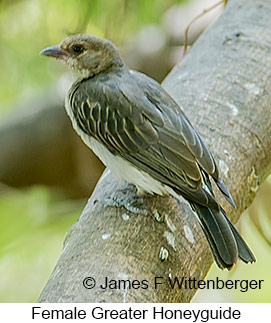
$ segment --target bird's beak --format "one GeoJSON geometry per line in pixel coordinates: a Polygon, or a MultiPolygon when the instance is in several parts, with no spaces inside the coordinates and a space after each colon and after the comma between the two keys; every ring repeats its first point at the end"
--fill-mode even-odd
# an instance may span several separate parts
{"type": "Polygon", "coordinates": [[[60,48],[59,45],[54,46],[48,47],[44,49],[40,52],[40,55],[48,56],[49,57],[53,57],[58,59],[62,59],[64,60],[68,58],[69,57],[69,53],[66,51],[60,48]]]}

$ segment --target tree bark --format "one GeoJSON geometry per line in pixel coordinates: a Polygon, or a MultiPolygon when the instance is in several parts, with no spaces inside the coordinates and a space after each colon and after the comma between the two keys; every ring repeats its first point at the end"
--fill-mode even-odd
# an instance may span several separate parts
{"type": "MultiPolygon", "coordinates": [[[[169,277],[186,277],[204,279],[213,261],[207,244],[199,224],[187,203],[181,203],[170,197],[144,196],[142,202],[135,194],[135,188],[125,183],[119,184],[110,171],[105,171],[77,223],[68,231],[62,253],[50,278],[40,297],[38,302],[189,302],[195,293],[196,289],[172,289],[168,281],[169,277]],[[106,277],[113,279],[147,281],[148,289],[134,282],[134,288],[109,289],[104,290],[98,286],[103,283],[106,277]],[[140,215],[129,212],[123,208],[110,206],[116,196],[124,200],[131,197],[149,213],[146,215],[140,215]],[[92,289],[83,288],[84,277],[94,277],[97,285],[92,289]],[[161,277],[162,284],[154,287],[155,277],[161,277]]],[[[176,66],[162,84],[182,107],[188,117],[209,146],[217,161],[222,175],[237,204],[236,211],[219,198],[234,223],[251,203],[261,183],[270,172],[271,164],[271,112],[270,108],[271,100],[271,1],[262,0],[237,0],[229,2],[220,18],[198,40],[180,65],[176,66]]]]}

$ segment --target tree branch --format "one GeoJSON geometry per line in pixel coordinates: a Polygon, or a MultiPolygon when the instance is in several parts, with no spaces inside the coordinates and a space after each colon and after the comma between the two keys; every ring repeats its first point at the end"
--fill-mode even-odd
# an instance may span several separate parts
{"type": "MultiPolygon", "coordinates": [[[[151,215],[138,215],[131,213],[120,207],[110,207],[104,202],[105,198],[112,202],[116,196],[125,200],[128,196],[136,199],[135,190],[131,185],[119,184],[110,171],[105,171],[79,220],[68,232],[63,251],[53,272],[39,299],[40,302],[189,302],[196,290],[171,289],[167,277],[190,277],[203,280],[212,264],[212,257],[200,227],[189,206],[170,197],[144,196],[143,206],[151,215]],[[148,288],[131,288],[104,290],[98,287],[106,278],[113,279],[148,280],[148,288]],[[89,276],[96,279],[96,287],[88,290],[83,287],[83,279],[89,276]],[[163,284],[154,289],[154,276],[162,277],[163,284]],[[162,218],[163,222],[156,221],[154,217],[162,218]]],[[[220,200],[233,221],[237,221],[240,215],[251,203],[260,184],[270,172],[271,164],[271,115],[270,111],[271,97],[271,30],[270,26],[271,2],[264,0],[238,0],[230,2],[218,21],[201,36],[185,58],[170,74],[162,84],[183,108],[188,117],[210,147],[220,167],[222,176],[233,195],[238,207],[237,212],[220,200]]]]}
{"type": "Polygon", "coordinates": [[[38,93],[29,100],[21,102],[14,108],[14,112],[0,124],[0,182],[12,187],[17,187],[30,185],[40,183],[53,187],[60,188],[71,197],[78,197],[87,196],[94,187],[103,169],[97,158],[82,142],[72,129],[69,119],[65,112],[63,98],[59,84],[54,84],[53,88],[47,88],[47,90],[38,93]]]}

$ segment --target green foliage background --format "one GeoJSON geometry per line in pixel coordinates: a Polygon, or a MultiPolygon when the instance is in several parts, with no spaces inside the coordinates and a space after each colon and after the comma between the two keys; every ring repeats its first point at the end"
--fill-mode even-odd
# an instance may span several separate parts
{"type": "MultiPolygon", "coordinates": [[[[30,96],[55,80],[63,73],[64,69],[60,64],[39,56],[40,50],[49,45],[56,44],[69,33],[82,32],[108,37],[119,45],[128,40],[141,28],[146,24],[159,23],[165,10],[178,1],[170,0],[59,0],[27,0],[23,1],[0,1],[0,81],[1,85],[0,98],[0,116],[3,120],[14,109],[15,103],[30,96]]],[[[38,297],[48,278],[61,251],[65,233],[70,226],[77,220],[84,206],[86,201],[74,201],[64,200],[46,187],[33,187],[22,190],[16,190],[0,186],[0,302],[34,302],[38,297]]],[[[209,278],[216,276],[227,278],[234,277],[242,277],[248,279],[265,279],[267,283],[262,292],[237,293],[228,295],[220,294],[221,301],[228,300],[245,302],[270,301],[270,275],[266,268],[271,268],[271,258],[260,240],[258,235],[251,225],[245,225],[245,233],[258,258],[258,264],[251,266],[240,265],[234,273],[222,273],[214,267],[209,278]]],[[[206,294],[200,292],[196,299],[200,301],[217,300],[206,294]]]]}
{"type": "Polygon", "coordinates": [[[58,43],[69,34],[82,32],[110,38],[119,45],[130,37],[145,24],[158,23],[162,15],[171,5],[181,1],[166,0],[67,0],[27,0],[23,1],[0,1],[0,42],[1,46],[0,57],[1,72],[0,77],[1,88],[0,97],[0,113],[9,112],[13,104],[18,98],[27,96],[49,82],[55,80],[61,73],[62,67],[42,58],[38,54],[45,46],[58,43]]]}
{"type": "MultiPolygon", "coordinates": [[[[59,42],[69,34],[82,32],[110,38],[119,45],[126,41],[140,28],[146,24],[158,23],[166,9],[180,1],[168,0],[42,0],[8,1],[0,1],[0,82],[1,86],[0,97],[0,123],[10,113],[15,111],[18,101],[26,99],[58,79],[65,70],[63,66],[57,62],[47,60],[38,53],[45,47],[59,42]]],[[[86,202],[64,200],[46,187],[34,187],[23,190],[15,190],[0,185],[0,302],[23,302],[36,301],[52,270],[61,251],[65,234],[69,227],[77,220],[86,202]]]]}

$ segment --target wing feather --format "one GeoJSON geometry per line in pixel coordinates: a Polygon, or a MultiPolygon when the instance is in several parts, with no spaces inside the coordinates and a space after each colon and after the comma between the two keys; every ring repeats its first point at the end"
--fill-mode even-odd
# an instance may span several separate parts
{"type": "Polygon", "coordinates": [[[113,75],[100,85],[96,77],[82,81],[76,87],[70,98],[70,105],[80,128],[87,134],[95,138],[109,149],[113,154],[121,156],[139,169],[143,170],[156,179],[169,186],[189,200],[217,209],[218,205],[213,195],[204,189],[204,173],[218,179],[218,172],[213,158],[208,149],[174,100],[166,93],[158,83],[144,75],[133,71],[128,71],[121,76],[113,75]]]}

